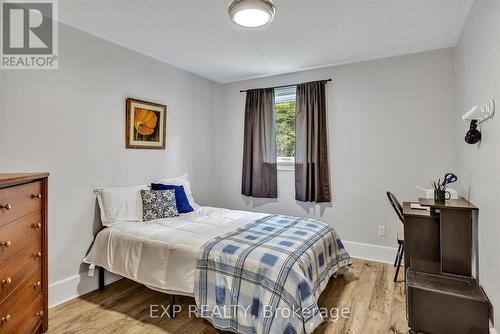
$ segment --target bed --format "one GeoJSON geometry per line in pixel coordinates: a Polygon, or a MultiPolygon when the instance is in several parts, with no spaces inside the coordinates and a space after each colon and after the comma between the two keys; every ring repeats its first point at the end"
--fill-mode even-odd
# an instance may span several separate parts
{"type": "Polygon", "coordinates": [[[211,322],[216,328],[242,333],[311,333],[323,320],[316,302],[330,278],[342,273],[352,262],[332,227],[317,220],[207,207],[197,207],[196,211],[173,218],[160,219],[147,222],[118,222],[99,232],[84,262],[107,270],[143,284],[152,289],[174,295],[194,296],[198,307],[197,314],[211,322]],[[218,307],[230,307],[240,305],[232,314],[220,316],[213,311],[218,307]],[[280,313],[285,307],[292,311],[293,317],[280,313]],[[265,307],[271,305],[266,314],[265,307]],[[244,249],[239,254],[237,248],[244,249]]]}
{"type": "MultiPolygon", "coordinates": [[[[144,186],[112,189],[109,196],[99,193],[98,199],[105,228],[98,233],[84,262],[141,283],[152,289],[173,295],[182,295],[194,297],[197,305],[197,315],[210,321],[216,328],[239,333],[283,333],[288,334],[311,333],[324,321],[317,303],[330,278],[343,273],[351,264],[350,257],[332,226],[315,219],[305,219],[281,215],[259,213],[200,206],[192,202],[195,210],[172,218],[163,218],[145,222],[139,221],[141,201],[136,192],[144,186]]],[[[188,195],[191,196],[189,185],[184,182],[188,195]]],[[[104,284],[100,275],[100,286],[104,284]]]]}

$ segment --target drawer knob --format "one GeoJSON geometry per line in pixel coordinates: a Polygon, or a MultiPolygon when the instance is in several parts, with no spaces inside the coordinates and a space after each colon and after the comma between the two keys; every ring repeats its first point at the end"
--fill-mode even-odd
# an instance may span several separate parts
{"type": "Polygon", "coordinates": [[[36,313],[37,316],[42,317],[43,317],[44,313],[42,309],[41,311],[36,313]]]}
{"type": "Polygon", "coordinates": [[[1,242],[0,245],[5,247],[7,248],[11,246],[12,244],[12,242],[8,240],[4,242],[1,242]]]}
{"type": "Polygon", "coordinates": [[[1,318],[0,320],[3,322],[7,322],[9,321],[11,317],[10,314],[7,314],[7,315],[1,318]]]}
{"type": "Polygon", "coordinates": [[[7,211],[11,210],[12,208],[11,204],[7,203],[8,204],[2,205],[4,206],[0,205],[0,209],[5,209],[7,211]]]}
{"type": "Polygon", "coordinates": [[[38,253],[35,253],[32,255],[36,258],[40,258],[42,256],[41,252],[36,252],[38,253]]]}
{"type": "Polygon", "coordinates": [[[33,224],[32,227],[34,229],[38,229],[42,227],[42,224],[40,223],[36,223],[38,224],[33,224]]]}
{"type": "Polygon", "coordinates": [[[42,195],[40,194],[33,194],[32,197],[34,199],[38,199],[39,201],[42,197],[42,195]]]}
{"type": "Polygon", "coordinates": [[[2,280],[1,283],[3,285],[7,285],[11,284],[12,280],[9,276],[8,278],[2,280]]]}
{"type": "Polygon", "coordinates": [[[41,286],[41,282],[39,281],[37,281],[37,282],[33,284],[34,289],[35,288],[39,288],[41,286]]]}

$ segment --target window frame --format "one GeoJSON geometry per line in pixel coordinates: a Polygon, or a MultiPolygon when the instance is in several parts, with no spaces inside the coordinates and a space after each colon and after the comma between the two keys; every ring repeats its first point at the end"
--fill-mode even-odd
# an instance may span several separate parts
{"type": "MultiPolygon", "coordinates": [[[[273,108],[273,112],[275,113],[275,105],[278,103],[284,103],[293,101],[296,102],[296,91],[297,85],[289,85],[291,86],[286,86],[274,89],[275,97],[273,108]],[[290,94],[281,99],[280,98],[277,93],[278,91],[282,91],[285,95],[286,93],[290,94]],[[293,95],[293,99],[291,99],[287,96],[291,96],[291,93],[294,89],[293,95]],[[276,97],[278,96],[278,102],[276,97]]],[[[280,171],[295,171],[295,157],[288,157],[276,156],[277,170],[280,171]]],[[[276,122],[274,126],[276,129],[276,122]]]]}

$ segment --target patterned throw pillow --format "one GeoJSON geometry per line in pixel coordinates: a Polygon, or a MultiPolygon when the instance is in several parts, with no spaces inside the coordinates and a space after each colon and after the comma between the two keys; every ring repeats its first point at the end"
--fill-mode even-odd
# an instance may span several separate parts
{"type": "Polygon", "coordinates": [[[146,221],[163,218],[169,218],[174,217],[179,215],[176,207],[175,190],[141,190],[141,194],[143,205],[143,220],[146,221]]]}

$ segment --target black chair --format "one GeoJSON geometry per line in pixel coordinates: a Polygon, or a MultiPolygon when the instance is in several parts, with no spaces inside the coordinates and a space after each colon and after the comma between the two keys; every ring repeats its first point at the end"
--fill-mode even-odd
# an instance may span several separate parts
{"type": "MultiPolygon", "coordinates": [[[[404,253],[404,233],[398,233],[397,235],[398,249],[394,265],[396,268],[396,270],[394,278],[394,282],[396,282],[404,253]]],[[[387,192],[387,196],[391,204],[400,220],[404,225],[403,209],[401,205],[395,196],[395,195],[388,191],[387,192]]]]}

